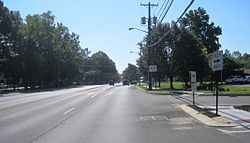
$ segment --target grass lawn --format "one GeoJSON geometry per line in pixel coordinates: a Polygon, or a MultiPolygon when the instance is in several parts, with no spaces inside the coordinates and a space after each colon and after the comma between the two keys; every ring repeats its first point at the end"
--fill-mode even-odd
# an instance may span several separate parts
{"type": "MultiPolygon", "coordinates": [[[[185,90],[184,85],[186,84],[183,82],[173,82],[174,89],[170,89],[170,84],[165,82],[163,83],[161,83],[161,87],[156,89],[152,88],[154,89],[151,91],[149,91],[149,93],[158,94],[166,95],[170,94],[179,90],[185,90]]],[[[226,95],[250,95],[250,86],[234,85],[230,85],[228,86],[224,86],[223,89],[224,89],[223,91],[219,91],[219,94],[226,95]]],[[[145,90],[147,90],[147,84],[144,83],[139,86],[139,87],[145,90]]],[[[212,94],[214,93],[210,90],[203,90],[201,91],[207,94],[212,94]]],[[[157,85],[156,87],[158,87],[158,83],[157,85]]],[[[152,86],[155,87],[154,85],[152,86]]],[[[202,90],[197,90],[200,91],[202,90]]]]}
{"type": "MultiPolygon", "coordinates": [[[[184,88],[185,83],[183,82],[173,82],[173,86],[175,90],[183,90],[184,88]]],[[[170,83],[163,82],[162,84],[161,82],[161,86],[160,89],[157,89],[158,90],[169,90],[170,88],[170,83]]],[[[140,87],[146,90],[146,86],[147,86],[149,85],[145,83],[141,83],[143,84],[139,85],[140,87]]],[[[152,87],[156,87],[158,88],[158,84],[157,82],[156,86],[153,84],[152,87]]]]}
{"type": "MultiPolygon", "coordinates": [[[[170,83],[163,82],[162,84],[161,82],[161,86],[159,89],[158,87],[158,83],[156,87],[158,88],[153,88],[156,86],[154,85],[152,85],[153,89],[152,91],[149,91],[149,93],[158,94],[164,95],[168,95],[172,93],[174,92],[172,91],[180,90],[184,90],[184,87],[185,83],[183,82],[173,82],[173,85],[174,89],[170,89],[170,83]]],[[[147,90],[147,86],[149,86],[145,83],[141,83],[143,84],[137,85],[137,86],[145,90],[147,90]]]]}
{"type": "Polygon", "coordinates": [[[246,95],[250,95],[250,86],[243,86],[233,85],[229,85],[231,86],[222,87],[226,90],[225,91],[221,91],[218,93],[227,95],[231,94],[229,95],[233,94],[231,95],[235,94],[240,95],[238,94],[246,95]]]}

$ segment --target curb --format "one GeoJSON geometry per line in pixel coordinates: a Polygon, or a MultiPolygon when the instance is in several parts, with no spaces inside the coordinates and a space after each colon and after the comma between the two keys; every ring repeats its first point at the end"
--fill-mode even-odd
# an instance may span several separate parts
{"type": "Polygon", "coordinates": [[[187,113],[202,123],[208,126],[215,127],[235,127],[236,125],[233,121],[227,118],[220,116],[218,117],[210,118],[197,111],[190,107],[186,105],[182,105],[178,107],[183,110],[183,111],[187,113]]]}

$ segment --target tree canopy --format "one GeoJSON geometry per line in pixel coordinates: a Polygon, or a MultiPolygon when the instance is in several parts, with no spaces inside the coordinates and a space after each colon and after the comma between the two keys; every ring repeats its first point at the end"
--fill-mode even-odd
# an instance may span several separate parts
{"type": "Polygon", "coordinates": [[[119,80],[118,70],[117,72],[115,63],[103,52],[101,51],[98,52],[93,54],[88,60],[87,64],[85,64],[85,66],[88,70],[85,75],[86,80],[88,83],[89,84],[106,84],[110,82],[110,81],[114,81],[115,82],[119,80]]]}
{"type": "Polygon", "coordinates": [[[128,80],[130,82],[134,81],[138,81],[140,77],[140,76],[139,72],[138,67],[137,67],[134,65],[129,63],[127,68],[123,71],[122,76],[124,80],[128,80]]]}
{"type": "MultiPolygon", "coordinates": [[[[173,76],[187,83],[189,79],[189,71],[197,71],[197,75],[200,82],[202,83],[203,79],[207,77],[211,74],[208,62],[210,57],[213,52],[218,50],[221,46],[219,43],[219,37],[222,33],[220,26],[215,26],[214,22],[210,22],[209,16],[206,11],[202,8],[198,8],[197,10],[191,10],[182,18],[178,24],[174,22],[170,23],[161,23],[153,27],[151,35],[146,37],[143,41],[147,39],[151,40],[150,43],[154,43],[158,42],[157,46],[149,47],[152,49],[153,61],[157,66],[157,73],[153,74],[154,78],[163,79],[166,77],[170,78],[171,84],[173,76]],[[165,38],[159,42],[158,41],[163,37],[165,38]]],[[[146,75],[147,67],[148,63],[143,62],[144,59],[148,59],[148,50],[147,45],[141,48],[142,54],[137,61],[140,71],[143,71],[144,76],[147,77],[146,75]]]]}
{"type": "Polygon", "coordinates": [[[6,80],[11,84],[20,85],[33,88],[37,87],[54,87],[71,85],[73,83],[81,84],[85,82],[85,79],[91,80],[93,84],[100,84],[107,83],[108,80],[117,80],[118,76],[115,64],[104,52],[98,52],[89,57],[90,51],[87,49],[82,49],[80,45],[79,35],[70,31],[66,26],[61,23],[55,23],[55,17],[50,10],[41,14],[27,15],[24,21],[18,12],[12,11],[5,7],[2,1],[0,0],[0,63],[0,73],[5,76],[6,80]],[[88,66],[93,63],[92,67],[88,66]],[[94,73],[93,77],[90,73],[94,73]]]}

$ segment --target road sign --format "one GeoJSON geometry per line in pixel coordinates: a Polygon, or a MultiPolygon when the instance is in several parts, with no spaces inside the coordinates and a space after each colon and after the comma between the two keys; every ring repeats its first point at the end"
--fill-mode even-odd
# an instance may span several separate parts
{"type": "Polygon", "coordinates": [[[194,71],[189,71],[191,79],[191,83],[195,83],[196,81],[196,72],[194,71]]]}
{"type": "Polygon", "coordinates": [[[219,71],[223,70],[223,52],[221,51],[217,51],[219,52],[214,52],[212,55],[212,70],[215,71],[219,71]]]}
{"type": "Polygon", "coordinates": [[[149,65],[149,72],[156,72],[157,70],[157,65],[149,65]]]}
{"type": "Polygon", "coordinates": [[[197,88],[196,83],[191,83],[191,87],[192,91],[197,91],[197,88]]]}

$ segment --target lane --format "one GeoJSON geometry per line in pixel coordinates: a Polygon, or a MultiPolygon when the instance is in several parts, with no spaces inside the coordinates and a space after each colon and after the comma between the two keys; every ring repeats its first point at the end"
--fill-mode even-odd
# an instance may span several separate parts
{"type": "Polygon", "coordinates": [[[41,100],[27,103],[31,106],[25,106],[28,104],[24,104],[24,108],[14,111],[10,112],[7,114],[3,114],[0,117],[0,138],[1,142],[16,142],[25,143],[30,142],[39,136],[61,124],[63,121],[68,119],[71,115],[75,113],[82,108],[84,108],[96,100],[95,98],[90,98],[90,96],[95,95],[101,95],[99,94],[108,90],[113,87],[106,86],[102,86],[96,90],[81,90],[81,92],[72,92],[67,91],[67,93],[63,96],[55,96],[52,101],[51,98],[45,98],[45,101],[40,104],[38,104],[41,100]]]}
{"type": "Polygon", "coordinates": [[[80,92],[70,92],[68,96],[60,96],[63,97],[41,104],[43,105],[36,105],[32,108],[28,108],[0,116],[0,141],[6,143],[18,142],[19,143],[77,143],[81,142],[88,143],[129,143],[150,143],[154,142],[161,143],[174,143],[178,142],[193,143],[198,143],[202,142],[207,143],[213,142],[226,143],[233,143],[237,142],[246,143],[250,141],[249,133],[245,132],[234,134],[224,132],[215,128],[206,127],[179,109],[178,106],[185,102],[171,96],[159,96],[147,94],[139,90],[132,86],[105,86],[93,91],[83,90],[80,92]]]}
{"type": "Polygon", "coordinates": [[[182,142],[189,143],[212,142],[229,143],[242,142],[240,143],[248,142],[249,137],[245,141],[240,138],[235,138],[218,130],[215,128],[209,128],[202,125],[186,114],[179,110],[178,105],[184,103],[170,96],[159,96],[149,95],[139,90],[127,86],[125,87],[121,87],[113,88],[111,91],[103,93],[99,100],[75,114],[64,122],[64,123],[36,139],[35,142],[42,143],[72,143],[76,142],[99,143],[99,142],[106,143],[150,143],[154,142],[161,143],[171,143],[182,142]]]}
{"type": "Polygon", "coordinates": [[[103,87],[104,86],[87,86],[85,87],[76,88],[70,89],[65,89],[57,91],[44,92],[38,93],[30,93],[26,94],[22,93],[17,96],[7,96],[0,98],[0,117],[2,113],[3,114],[13,111],[19,110],[23,108],[40,104],[44,102],[48,102],[51,100],[56,100],[60,98],[65,98],[65,97],[69,98],[72,97],[71,94],[75,95],[77,94],[79,95],[84,94],[88,94],[93,91],[95,91],[103,87]]]}

